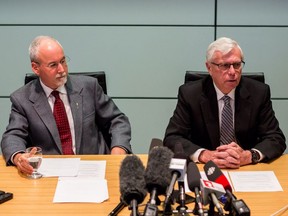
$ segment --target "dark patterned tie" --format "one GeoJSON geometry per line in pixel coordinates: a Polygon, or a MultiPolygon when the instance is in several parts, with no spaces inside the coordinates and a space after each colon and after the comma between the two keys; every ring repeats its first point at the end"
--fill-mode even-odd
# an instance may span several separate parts
{"type": "Polygon", "coordinates": [[[230,97],[226,95],[222,98],[224,101],[224,106],[222,112],[222,118],[220,136],[220,145],[229,144],[233,141],[235,141],[233,123],[233,116],[231,107],[230,102],[230,97]]]}
{"type": "Polygon", "coordinates": [[[72,148],[72,138],[68,120],[64,104],[62,100],[60,99],[58,91],[54,91],[51,93],[55,98],[54,109],[53,114],[56,122],[60,137],[62,145],[62,150],[64,155],[70,155],[74,154],[72,148]]]}

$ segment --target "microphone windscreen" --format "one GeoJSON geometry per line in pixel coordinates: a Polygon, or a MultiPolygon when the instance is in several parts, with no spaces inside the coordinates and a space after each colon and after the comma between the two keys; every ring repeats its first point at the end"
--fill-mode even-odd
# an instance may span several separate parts
{"type": "Polygon", "coordinates": [[[187,180],[188,186],[191,191],[195,191],[195,187],[200,188],[200,182],[201,176],[198,168],[196,164],[197,163],[191,162],[188,164],[187,175],[187,180]]]}
{"type": "Polygon", "coordinates": [[[206,175],[209,180],[215,182],[219,184],[222,184],[225,190],[233,191],[230,184],[226,177],[221,170],[214,162],[210,160],[204,166],[204,170],[206,175]]]}
{"type": "Polygon", "coordinates": [[[135,199],[135,201],[136,199],[138,204],[143,202],[147,192],[145,188],[145,177],[144,179],[145,170],[144,166],[141,160],[135,155],[127,155],[122,162],[121,165],[119,173],[120,183],[120,187],[121,199],[126,205],[130,205],[130,202],[135,199]]]}
{"type": "Polygon", "coordinates": [[[164,195],[166,192],[166,188],[169,186],[171,178],[171,172],[169,168],[170,162],[173,156],[173,152],[169,149],[167,147],[159,146],[161,147],[153,148],[151,151],[149,155],[145,173],[146,187],[149,192],[150,192],[154,189],[158,189],[157,190],[158,195],[164,195]]]}
{"type": "Polygon", "coordinates": [[[153,148],[157,148],[158,147],[163,146],[163,141],[162,140],[157,138],[153,138],[151,141],[149,150],[149,154],[153,148]]]}

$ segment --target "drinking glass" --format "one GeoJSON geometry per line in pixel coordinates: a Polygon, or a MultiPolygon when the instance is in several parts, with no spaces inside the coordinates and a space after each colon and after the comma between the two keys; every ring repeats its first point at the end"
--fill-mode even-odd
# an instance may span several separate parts
{"type": "Polygon", "coordinates": [[[29,155],[28,159],[29,163],[33,168],[33,173],[30,175],[28,175],[28,178],[35,179],[41,178],[42,176],[42,174],[38,172],[38,168],[40,167],[42,160],[42,149],[40,147],[30,147],[26,149],[26,153],[30,153],[31,152],[33,148],[36,148],[36,150],[35,154],[31,155],[29,155]]]}

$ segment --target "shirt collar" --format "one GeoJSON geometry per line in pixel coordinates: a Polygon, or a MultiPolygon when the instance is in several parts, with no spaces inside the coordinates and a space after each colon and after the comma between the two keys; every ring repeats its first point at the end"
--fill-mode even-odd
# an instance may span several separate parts
{"type": "MultiPolygon", "coordinates": [[[[216,91],[217,97],[217,99],[218,101],[222,99],[222,98],[225,94],[224,95],[216,85],[213,81],[213,83],[214,87],[216,91]]],[[[235,88],[231,90],[227,95],[234,101],[235,99],[235,89],[237,88],[235,88]]]]}
{"type": "MultiPolygon", "coordinates": [[[[40,81],[40,83],[45,93],[47,98],[49,97],[52,91],[54,91],[54,90],[50,88],[43,83],[39,77],[40,81]]],[[[66,89],[64,85],[61,86],[56,89],[56,90],[60,92],[62,94],[67,94],[67,93],[66,89]]]]}

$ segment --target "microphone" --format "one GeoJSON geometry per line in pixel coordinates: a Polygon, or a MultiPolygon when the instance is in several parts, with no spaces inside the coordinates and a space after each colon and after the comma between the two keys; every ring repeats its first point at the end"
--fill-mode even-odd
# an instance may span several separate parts
{"type": "MultiPolygon", "coordinates": [[[[218,200],[218,196],[219,197],[226,193],[225,192],[224,188],[222,185],[208,180],[200,179],[200,183],[201,193],[203,201],[203,204],[206,205],[209,203],[210,203],[210,211],[213,211],[214,213],[214,206],[217,208],[219,215],[225,215],[221,206],[218,200]],[[211,199],[212,203],[210,201],[211,199]],[[212,204],[214,205],[211,205],[212,204]]],[[[208,213],[209,216],[212,212],[210,212],[210,214],[208,213]]]]}
{"type": "MultiPolygon", "coordinates": [[[[170,184],[166,192],[166,196],[164,202],[164,210],[171,200],[171,196],[174,190],[174,189],[176,181],[177,179],[179,183],[182,182],[184,183],[184,179],[186,172],[186,167],[187,159],[186,161],[187,156],[182,152],[177,152],[171,160],[170,163],[169,169],[172,170],[172,178],[170,182],[170,184]]],[[[181,185],[180,183],[179,186],[181,185]]],[[[181,194],[180,197],[181,199],[181,194]]],[[[185,204],[185,199],[184,202],[185,204]]]]}
{"type": "Polygon", "coordinates": [[[187,174],[187,181],[189,189],[194,192],[195,196],[195,206],[193,212],[195,214],[197,214],[197,212],[199,216],[204,216],[203,204],[202,203],[201,197],[199,192],[201,175],[197,166],[194,162],[190,162],[188,165],[187,174]]]}
{"type": "Polygon", "coordinates": [[[146,187],[150,195],[150,199],[145,208],[144,216],[151,216],[158,215],[158,210],[157,205],[160,205],[160,200],[158,199],[158,195],[164,195],[167,187],[169,186],[171,176],[169,168],[169,164],[173,155],[172,151],[166,147],[160,146],[151,149],[149,155],[146,169],[145,173],[146,187]]]}
{"type": "Polygon", "coordinates": [[[157,138],[153,138],[151,141],[149,149],[149,154],[153,148],[157,148],[158,147],[163,146],[163,141],[162,140],[157,138]]]}
{"type": "Polygon", "coordinates": [[[242,199],[238,200],[237,200],[236,196],[232,194],[232,188],[229,182],[226,177],[218,166],[212,161],[208,161],[204,166],[204,170],[208,179],[217,183],[222,184],[226,192],[226,196],[229,198],[225,204],[224,209],[232,213],[232,215],[237,216],[250,216],[250,209],[242,199]]]}
{"type": "Polygon", "coordinates": [[[228,181],[226,177],[222,172],[218,166],[212,161],[210,159],[204,166],[204,170],[206,175],[209,180],[217,183],[223,185],[224,189],[227,190],[232,191],[232,188],[228,181]]]}
{"type": "MultiPolygon", "coordinates": [[[[164,211],[166,212],[170,211],[170,204],[173,203],[172,197],[172,193],[173,193],[176,181],[178,180],[179,187],[181,187],[181,183],[181,181],[184,185],[184,179],[186,172],[186,167],[187,159],[186,161],[187,156],[181,151],[175,153],[174,157],[171,159],[169,167],[172,177],[169,186],[166,191],[166,194],[163,206],[164,211]]],[[[183,203],[182,197],[184,199],[184,207],[185,205],[185,194],[183,194],[184,186],[182,191],[182,188],[178,191],[182,193],[180,194],[179,192],[179,197],[180,205],[182,205],[183,203]]]]}
{"type": "Polygon", "coordinates": [[[144,173],[145,173],[145,169],[143,164],[141,160],[135,155],[129,155],[124,158],[124,159],[121,164],[119,175],[120,179],[120,187],[121,199],[125,204],[129,206],[129,210],[133,209],[132,210],[132,214],[133,216],[137,216],[139,215],[138,208],[138,204],[142,203],[146,195],[144,173]]]}
{"type": "Polygon", "coordinates": [[[126,207],[126,205],[123,201],[119,201],[121,202],[107,215],[110,216],[115,216],[119,214],[117,213],[120,213],[122,209],[126,207]]]}

